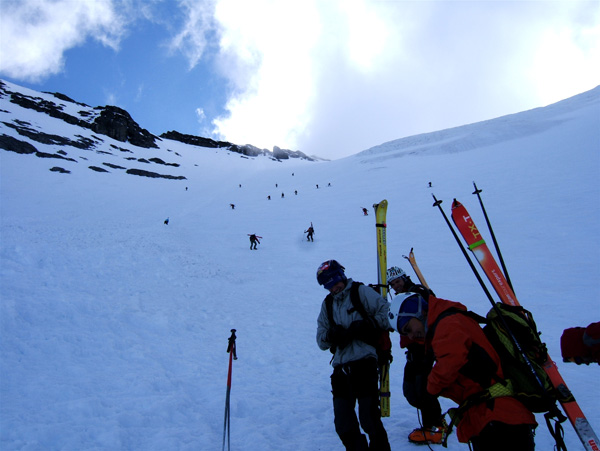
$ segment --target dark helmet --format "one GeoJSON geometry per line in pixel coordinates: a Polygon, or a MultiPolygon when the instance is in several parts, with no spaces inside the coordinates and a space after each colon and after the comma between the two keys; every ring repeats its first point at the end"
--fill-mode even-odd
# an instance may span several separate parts
{"type": "Polygon", "coordinates": [[[341,281],[346,281],[347,279],[344,272],[345,268],[339,264],[336,260],[330,260],[322,263],[319,267],[317,271],[317,280],[319,284],[324,286],[324,288],[328,290],[341,281]]]}

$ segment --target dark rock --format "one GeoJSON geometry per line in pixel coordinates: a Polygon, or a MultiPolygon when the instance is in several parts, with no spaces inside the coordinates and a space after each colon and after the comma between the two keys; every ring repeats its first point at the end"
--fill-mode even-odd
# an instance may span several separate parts
{"type": "Polygon", "coordinates": [[[213,148],[228,147],[232,145],[230,143],[220,142],[207,138],[191,135],[185,134],[175,131],[170,131],[160,135],[161,138],[169,139],[200,147],[213,148]]]}
{"type": "Polygon", "coordinates": [[[58,118],[70,124],[76,125],[87,129],[91,128],[90,124],[80,119],[65,113],[62,111],[62,107],[52,102],[43,99],[39,97],[32,97],[16,92],[10,92],[10,102],[25,108],[44,113],[52,117],[58,118]]]}
{"type": "Polygon", "coordinates": [[[104,165],[114,169],[121,169],[123,170],[127,168],[121,166],[105,162],[102,164],[104,165]]]}
{"type": "Polygon", "coordinates": [[[156,137],[140,127],[131,117],[128,112],[120,108],[113,106],[108,106],[100,108],[96,108],[101,110],[100,114],[95,119],[91,127],[94,132],[106,135],[120,142],[128,142],[135,146],[147,148],[157,148],[155,141],[156,137]]]}
{"type": "Polygon", "coordinates": [[[52,167],[49,171],[62,173],[68,174],[72,172],[70,171],[60,167],[52,167]]]}
{"type": "Polygon", "coordinates": [[[56,153],[49,153],[37,151],[34,155],[40,158],[52,158],[65,160],[69,161],[76,162],[76,160],[71,158],[65,157],[56,153]]]}
{"type": "Polygon", "coordinates": [[[59,145],[64,146],[70,146],[83,149],[89,149],[94,147],[94,141],[88,138],[77,135],[79,141],[74,141],[68,138],[57,135],[53,135],[38,131],[23,125],[22,122],[18,125],[6,122],[1,122],[5,125],[16,130],[21,135],[43,144],[59,145]]]}
{"type": "Polygon", "coordinates": [[[107,173],[110,172],[106,170],[106,169],[95,166],[89,166],[89,168],[97,172],[102,172],[107,173]]]}
{"type": "Polygon", "coordinates": [[[187,178],[183,176],[179,176],[165,175],[156,173],[148,171],[136,169],[127,169],[126,173],[134,175],[143,176],[153,178],[161,178],[177,180],[184,180],[187,178]]]}
{"type": "Polygon", "coordinates": [[[150,158],[149,161],[159,164],[160,164],[168,166],[179,167],[180,165],[176,163],[167,163],[162,160],[163,159],[157,158],[150,158]]]}
{"type": "Polygon", "coordinates": [[[31,144],[27,142],[19,140],[13,137],[8,135],[2,134],[0,137],[0,148],[21,154],[29,154],[36,153],[37,149],[31,144]]]}

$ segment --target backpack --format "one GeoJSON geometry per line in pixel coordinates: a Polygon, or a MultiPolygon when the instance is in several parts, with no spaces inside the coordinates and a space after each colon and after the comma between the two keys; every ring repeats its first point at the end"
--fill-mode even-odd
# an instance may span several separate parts
{"type": "MultiPolygon", "coordinates": [[[[350,290],[350,297],[353,307],[362,317],[365,321],[369,321],[374,326],[372,336],[367,342],[371,346],[375,347],[377,353],[379,366],[382,366],[392,361],[391,349],[392,345],[388,329],[383,329],[379,327],[367,312],[363,304],[360,299],[359,292],[359,287],[363,283],[353,281],[350,290]]],[[[333,318],[333,297],[330,293],[324,300],[330,325],[336,324],[333,318]]],[[[332,354],[336,351],[332,348],[332,354]]]]}
{"type": "Polygon", "coordinates": [[[553,385],[543,366],[548,357],[546,344],[542,342],[535,322],[531,313],[523,307],[497,303],[484,318],[474,312],[453,308],[447,310],[440,315],[428,330],[428,336],[432,337],[440,320],[450,315],[458,313],[469,317],[485,325],[482,330],[500,358],[504,379],[495,374],[497,370],[490,356],[482,349],[471,362],[467,362],[463,368],[478,368],[480,375],[482,370],[488,373],[486,381],[496,381],[496,383],[483,384],[484,390],[469,397],[455,410],[449,412],[452,419],[451,426],[460,420],[465,411],[476,404],[503,396],[516,397],[530,412],[541,413],[546,412],[546,421],[551,433],[557,442],[562,441],[560,424],[556,425],[556,431],[551,430],[550,419],[555,418],[558,423],[562,423],[567,418],[557,409],[556,402],[568,401],[572,394],[559,392],[553,385]],[[529,364],[525,359],[522,354],[526,354],[529,364]],[[513,336],[517,344],[513,341],[513,336]]]}
{"type": "MultiPolygon", "coordinates": [[[[546,345],[541,341],[537,327],[531,313],[520,306],[513,306],[501,303],[497,303],[487,314],[485,318],[473,312],[452,308],[447,310],[440,315],[428,330],[428,334],[432,336],[439,321],[447,316],[458,313],[462,314],[484,324],[483,331],[499,356],[504,374],[503,379],[493,374],[491,378],[499,382],[485,389],[486,393],[491,390],[489,397],[508,396],[513,396],[523,403],[527,409],[533,412],[548,412],[554,406],[560,395],[553,386],[543,366],[548,357],[546,345]],[[512,339],[512,334],[532,365],[534,372],[530,368],[512,339]],[[497,384],[501,384],[505,389],[501,389],[497,384]]],[[[479,362],[473,362],[476,366],[481,366],[479,362]]]]}

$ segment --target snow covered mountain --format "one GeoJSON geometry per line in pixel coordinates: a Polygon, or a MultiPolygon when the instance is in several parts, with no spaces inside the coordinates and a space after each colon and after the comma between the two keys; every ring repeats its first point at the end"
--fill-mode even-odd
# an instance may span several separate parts
{"type": "Polygon", "coordinates": [[[183,175],[162,174],[167,167],[180,168],[181,162],[165,162],[162,158],[169,160],[180,160],[180,155],[170,155],[169,141],[173,140],[203,148],[222,149],[250,157],[267,156],[277,161],[293,158],[313,160],[302,153],[276,148],[272,152],[249,145],[241,146],[226,142],[186,135],[173,131],[165,133],[158,137],[153,135],[138,125],[125,110],[112,106],[93,108],[75,101],[61,93],[40,93],[0,80],[0,95],[3,105],[3,127],[11,132],[0,135],[0,147],[6,150],[61,161],[62,165],[52,167],[53,171],[67,173],[86,165],[71,164],[84,161],[97,160],[92,155],[101,155],[97,163],[86,167],[98,172],[109,172],[113,170],[122,170],[129,174],[158,178],[185,179],[183,175]],[[36,146],[47,145],[60,149],[53,152],[39,151],[36,146]],[[162,165],[162,172],[154,172],[155,165],[162,165]],[[137,157],[131,156],[136,148],[141,155],[137,157]],[[112,138],[111,142],[106,142],[106,137],[112,138]]]}
{"type": "MultiPolygon", "coordinates": [[[[199,146],[138,131],[152,146],[91,128],[99,112],[77,102],[3,83],[0,104],[0,448],[8,450],[208,450],[221,449],[228,355],[225,351],[231,328],[237,329],[239,359],[234,362],[231,402],[231,448],[245,450],[329,450],[342,448],[334,430],[329,381],[329,355],[315,344],[316,320],[325,291],[315,283],[315,270],[322,261],[335,257],[356,281],[376,281],[374,217],[362,215],[361,208],[388,199],[388,262],[411,270],[403,258],[413,246],[424,275],[439,297],[462,302],[480,314],[490,307],[437,209],[432,208],[433,193],[447,210],[455,197],[467,207],[483,232],[484,225],[471,182],[479,186],[520,302],[533,312],[551,354],[596,432],[600,432],[598,366],[578,366],[560,362],[560,335],[566,327],[583,326],[600,319],[600,87],[547,107],[466,126],[395,140],[341,160],[321,162],[302,157],[279,159],[272,153],[253,156],[227,149],[199,146]],[[60,106],[63,113],[89,125],[16,104],[8,92],[60,106]],[[249,233],[262,236],[258,251],[249,251],[249,233]],[[303,231],[313,222],[316,241],[307,243],[303,231]]],[[[393,333],[395,359],[391,370],[392,416],[384,420],[393,450],[410,449],[406,436],[418,423],[417,413],[402,397],[403,354],[393,333]]],[[[552,449],[552,441],[540,415],[536,441],[538,450],[552,449]]],[[[569,424],[564,425],[568,449],[582,449],[569,424]]],[[[451,436],[448,450],[467,449],[451,436]]],[[[444,409],[454,404],[444,399],[444,409]]]]}

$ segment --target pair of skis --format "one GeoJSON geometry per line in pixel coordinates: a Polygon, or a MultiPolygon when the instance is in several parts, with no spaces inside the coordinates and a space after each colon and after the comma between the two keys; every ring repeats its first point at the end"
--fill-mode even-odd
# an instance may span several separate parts
{"type": "MultiPolygon", "coordinates": [[[[386,233],[387,229],[386,218],[388,203],[386,199],[379,203],[372,205],[375,211],[377,239],[377,263],[378,285],[382,297],[387,300],[387,240],[386,233]]],[[[390,417],[390,384],[389,375],[390,363],[388,360],[380,369],[380,408],[382,417],[390,417]]]]}
{"type": "MultiPolygon", "coordinates": [[[[504,271],[501,270],[486,243],[464,205],[454,199],[451,210],[451,215],[454,223],[502,302],[511,305],[520,305],[514,293],[496,240],[480,196],[481,192],[474,183],[475,193],[478,197],[504,271]]],[[[600,451],[600,444],[598,438],[571,392],[568,388],[554,361],[549,356],[543,366],[553,385],[561,395],[559,401],[563,409],[585,449],[589,451],[600,451]]],[[[435,201],[433,205],[439,208],[463,253],[491,302],[495,304],[484,283],[461,243],[441,206],[442,201],[433,197],[435,201]]]]}

